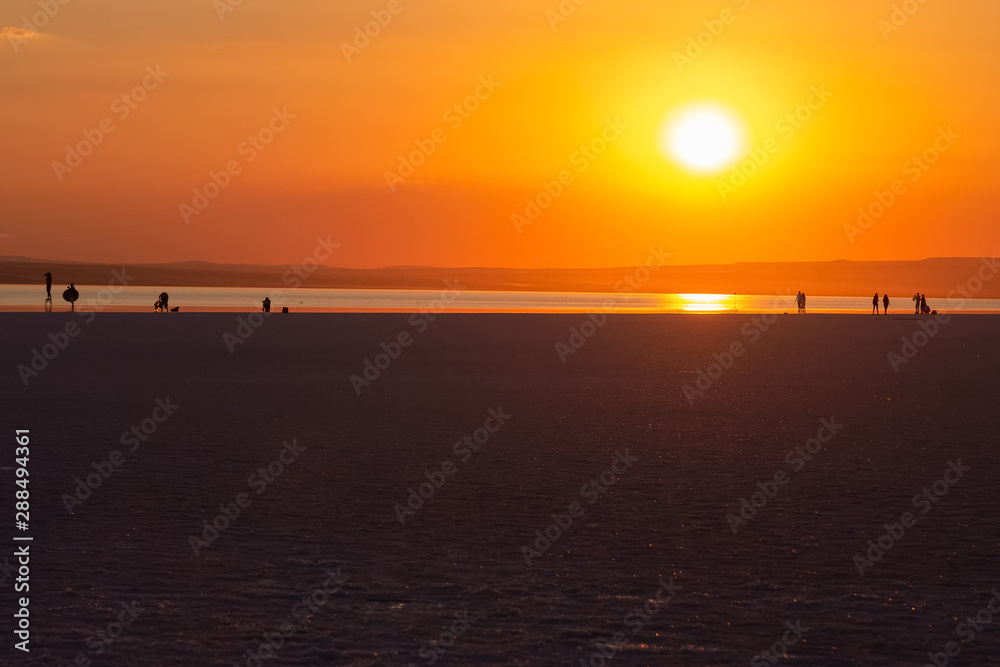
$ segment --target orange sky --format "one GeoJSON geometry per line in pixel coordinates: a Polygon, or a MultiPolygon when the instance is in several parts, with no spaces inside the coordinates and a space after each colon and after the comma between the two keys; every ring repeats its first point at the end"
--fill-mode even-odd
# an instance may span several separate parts
{"type": "Polygon", "coordinates": [[[585,0],[567,17],[557,12],[571,0],[517,0],[477,4],[462,0],[297,0],[283,3],[228,0],[69,0],[66,4],[7,0],[0,11],[0,126],[4,149],[0,162],[0,254],[86,261],[152,262],[197,259],[221,262],[295,263],[312,254],[318,234],[342,244],[330,264],[357,267],[394,265],[580,267],[642,263],[651,244],[662,245],[677,264],[992,255],[998,248],[1000,130],[997,126],[1000,5],[993,0],[872,1],[726,0],[655,3],[648,0],[585,0]],[[744,184],[720,195],[731,174],[694,175],[660,155],[656,138],[662,121],[676,108],[697,99],[724,103],[743,118],[750,147],[774,149],[744,184]],[[562,174],[562,193],[528,226],[511,219],[562,174]],[[898,179],[896,201],[866,229],[855,227],[860,207],[869,208],[898,179]],[[434,148],[403,182],[386,176],[419,142],[434,148]],[[195,192],[210,183],[210,171],[227,185],[194,216],[195,192]],[[387,23],[375,38],[345,50],[374,13],[387,23]],[[908,161],[936,145],[945,149],[925,171],[908,161]],[[778,122],[797,111],[808,118],[797,128],[778,122]],[[893,4],[919,8],[912,16],[893,16],[893,4]],[[81,144],[86,156],[67,158],[67,147],[81,144]],[[588,156],[579,149],[593,142],[605,152],[588,156]],[[677,59],[699,35],[704,46],[677,59]],[[464,112],[448,111],[478,92],[464,112]],[[832,94],[820,103],[811,90],[832,94]]]}

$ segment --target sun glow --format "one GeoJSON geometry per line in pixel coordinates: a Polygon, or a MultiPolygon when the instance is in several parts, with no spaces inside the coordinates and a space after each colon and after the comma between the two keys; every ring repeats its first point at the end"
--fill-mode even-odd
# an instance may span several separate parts
{"type": "Polygon", "coordinates": [[[679,294],[680,302],[680,310],[688,312],[716,312],[734,310],[733,297],[729,295],[713,294],[679,294]]]}
{"type": "Polygon", "coordinates": [[[712,103],[698,103],[684,107],[668,117],[661,126],[658,139],[659,149],[664,156],[691,171],[699,173],[714,173],[732,164],[743,151],[746,142],[743,122],[728,108],[712,103]]]}

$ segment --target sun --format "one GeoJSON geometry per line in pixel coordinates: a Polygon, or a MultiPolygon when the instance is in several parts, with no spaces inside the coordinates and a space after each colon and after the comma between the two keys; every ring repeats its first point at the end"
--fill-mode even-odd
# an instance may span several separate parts
{"type": "Polygon", "coordinates": [[[661,152],[665,157],[696,173],[715,173],[733,164],[744,151],[745,135],[743,124],[738,115],[730,109],[718,103],[702,102],[688,105],[670,114],[664,121],[659,130],[658,145],[661,152]]]}

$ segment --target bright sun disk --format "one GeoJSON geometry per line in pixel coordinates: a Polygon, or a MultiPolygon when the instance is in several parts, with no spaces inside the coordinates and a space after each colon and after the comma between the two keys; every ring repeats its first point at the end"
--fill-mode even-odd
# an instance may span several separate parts
{"type": "Polygon", "coordinates": [[[732,164],[741,153],[745,144],[743,126],[736,114],[721,105],[706,103],[701,103],[685,107],[666,119],[660,129],[658,141],[660,150],[664,156],[693,172],[704,173],[716,172],[732,164]]]}

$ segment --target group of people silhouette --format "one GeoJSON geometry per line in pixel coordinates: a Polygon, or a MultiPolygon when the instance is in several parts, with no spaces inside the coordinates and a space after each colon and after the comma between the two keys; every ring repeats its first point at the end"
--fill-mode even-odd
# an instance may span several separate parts
{"type": "Polygon", "coordinates": [[[926,295],[918,292],[911,299],[915,304],[915,314],[932,314],[932,310],[928,305],[926,301],[926,295]]]}
{"type": "MultiPolygon", "coordinates": [[[[926,295],[918,292],[911,299],[915,305],[915,314],[932,314],[934,311],[928,305],[926,301],[926,295]]],[[[887,294],[883,294],[882,298],[883,314],[887,314],[890,301],[887,294]]],[[[875,293],[873,300],[873,314],[878,314],[879,298],[879,294],[875,293]]]]}
{"type": "MultiPolygon", "coordinates": [[[[169,308],[168,304],[169,300],[169,296],[167,292],[162,292],[154,304],[154,310],[158,312],[178,312],[180,307],[169,308]]],[[[71,304],[71,311],[75,310],[75,302],[79,299],[80,295],[79,291],[75,288],[75,284],[71,282],[63,293],[63,299],[71,304]]],[[[52,275],[49,271],[44,274],[46,290],[45,311],[52,311],[52,298],[51,294],[52,280],[52,275]]]]}
{"type": "MultiPolygon", "coordinates": [[[[75,303],[79,298],[79,292],[75,287],[74,283],[70,283],[63,293],[63,299],[71,304],[71,311],[75,309],[75,303]]],[[[51,295],[52,277],[50,272],[45,273],[46,285],[45,311],[52,311],[52,299],[51,295]]]]}
{"type": "MultiPolygon", "coordinates": [[[[158,299],[154,304],[154,310],[157,312],[166,312],[170,310],[168,305],[169,301],[169,295],[164,291],[159,295],[158,299]]],[[[171,311],[175,312],[179,311],[179,307],[176,307],[171,311]]]]}
{"type": "MultiPolygon", "coordinates": [[[[915,314],[932,314],[931,308],[927,305],[926,296],[918,292],[911,299],[915,304],[915,314]]],[[[179,307],[169,308],[169,294],[162,291],[154,305],[155,312],[179,311],[179,307]]],[[[79,298],[79,292],[71,282],[69,286],[63,293],[63,299],[71,304],[71,310],[75,309],[75,303],[79,298]]],[[[52,274],[47,272],[45,276],[46,282],[46,297],[45,304],[46,310],[51,310],[52,306],[51,288],[52,282],[52,274]]],[[[795,298],[799,313],[806,313],[806,294],[799,290],[795,298]]],[[[890,300],[887,294],[883,294],[881,301],[884,314],[888,314],[888,309],[890,305],[890,300]]],[[[872,301],[873,307],[873,314],[879,314],[879,294],[875,293],[872,301]]],[[[270,298],[265,298],[262,303],[262,312],[270,312],[271,302],[270,298]]],[[[283,308],[281,312],[288,312],[288,308],[283,308]]]]}
{"type": "MultiPolygon", "coordinates": [[[[887,314],[890,301],[888,295],[884,294],[882,298],[883,314],[887,314]]],[[[879,300],[879,294],[876,292],[873,298],[873,314],[878,314],[879,300]]]]}

